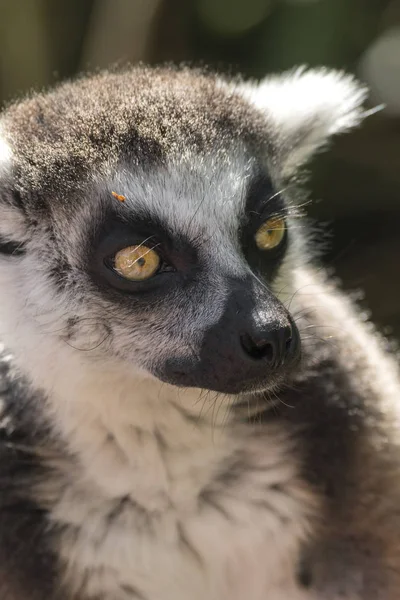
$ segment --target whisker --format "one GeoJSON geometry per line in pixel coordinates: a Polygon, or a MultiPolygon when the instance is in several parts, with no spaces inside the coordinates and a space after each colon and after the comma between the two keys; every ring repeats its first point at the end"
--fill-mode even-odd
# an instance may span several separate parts
{"type": "Polygon", "coordinates": [[[90,348],[80,348],[76,346],[75,346],[66,340],[62,340],[70,347],[76,350],[83,352],[91,352],[97,349],[111,336],[111,332],[108,332],[103,339],[94,346],[90,348]]]}
{"type": "Polygon", "coordinates": [[[194,220],[200,209],[204,203],[206,199],[206,194],[204,194],[192,216],[186,228],[186,233],[188,233],[190,232],[190,228],[194,220]]]}

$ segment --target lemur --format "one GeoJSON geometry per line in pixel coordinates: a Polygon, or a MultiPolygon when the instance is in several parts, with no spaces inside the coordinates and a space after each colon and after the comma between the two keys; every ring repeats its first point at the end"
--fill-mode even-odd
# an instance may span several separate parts
{"type": "Polygon", "coordinates": [[[318,241],[301,216],[307,199],[305,170],[313,154],[326,146],[330,137],[361,124],[367,90],[351,76],[337,71],[299,69],[254,83],[187,68],[139,66],[82,77],[8,106],[0,118],[0,323],[1,355],[0,522],[0,599],[5,600],[395,600],[400,599],[400,381],[396,358],[315,257],[318,241]]]}

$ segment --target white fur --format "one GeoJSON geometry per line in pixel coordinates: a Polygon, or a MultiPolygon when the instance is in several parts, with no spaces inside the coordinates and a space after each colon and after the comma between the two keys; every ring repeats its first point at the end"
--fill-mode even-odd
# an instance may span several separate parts
{"type": "MultiPolygon", "coordinates": [[[[25,241],[26,237],[26,227],[23,215],[10,206],[4,204],[1,209],[0,230],[0,235],[7,239],[22,241],[25,241]]],[[[0,123],[0,177],[2,182],[6,182],[8,177],[12,162],[12,149],[2,133],[2,128],[0,123]]],[[[0,188],[0,196],[4,192],[0,188]]]]}
{"type": "Polygon", "coordinates": [[[272,428],[266,438],[254,442],[245,432],[222,429],[217,425],[210,426],[211,416],[197,425],[186,422],[174,405],[178,401],[191,411],[199,393],[177,395],[176,390],[148,382],[141,385],[134,380],[130,386],[114,385],[107,395],[98,397],[95,411],[74,407],[70,413],[78,410],[71,420],[63,417],[64,424],[69,422],[71,443],[79,455],[83,469],[74,476],[69,473],[67,488],[52,508],[52,519],[61,524],[72,524],[77,530],[67,530],[61,541],[61,552],[67,563],[69,580],[78,587],[87,572],[86,590],[93,594],[103,592],[105,597],[126,598],[120,587],[129,585],[151,600],[169,600],[214,598],[220,600],[227,598],[241,600],[244,595],[252,600],[262,600],[277,587],[294,585],[298,543],[305,537],[312,505],[311,496],[297,477],[295,464],[286,460],[288,440],[272,428]],[[224,459],[245,448],[248,455],[248,471],[231,487],[219,489],[214,497],[219,509],[201,500],[201,492],[210,485],[224,459]],[[135,505],[128,505],[110,525],[107,517],[119,502],[117,495],[131,497],[135,505]],[[154,431],[160,431],[167,448],[158,447],[154,431]],[[76,432],[81,411],[86,425],[85,432],[76,432]],[[192,550],[179,538],[179,530],[183,530],[192,550]],[[277,483],[283,488],[278,493],[273,490],[277,483]],[[114,435],[115,443],[107,439],[110,432],[114,435]],[[284,524],[278,516],[289,519],[284,524]]]}
{"type": "Polygon", "coordinates": [[[289,176],[300,166],[309,160],[312,154],[324,144],[330,136],[347,130],[359,124],[363,117],[361,106],[368,92],[351,76],[338,71],[321,69],[307,70],[302,66],[294,71],[277,76],[269,76],[258,84],[246,83],[234,89],[238,92],[258,109],[263,112],[273,128],[282,162],[279,166],[281,176],[289,176]]]}
{"type": "Polygon", "coordinates": [[[0,173],[2,173],[4,168],[8,167],[7,166],[10,162],[12,157],[12,153],[11,149],[9,145],[1,135],[1,126],[0,129],[0,173]]]}
{"type": "MultiPolygon", "coordinates": [[[[65,312],[75,308],[80,317],[104,310],[105,305],[80,305],[78,300],[53,292],[46,277],[46,265],[37,265],[29,254],[20,261],[0,260],[0,285],[3,290],[0,306],[0,337],[15,353],[18,363],[36,387],[45,391],[48,415],[67,452],[58,463],[58,475],[40,484],[35,492],[50,511],[52,524],[63,526],[58,548],[66,565],[65,578],[78,597],[92,594],[102,600],[287,600],[299,600],[313,597],[298,589],[295,580],[300,544],[309,535],[317,501],[299,475],[297,450],[283,426],[265,425],[262,433],[233,421],[229,408],[231,399],[216,395],[202,396],[201,390],[183,390],[162,384],[146,372],[134,355],[140,351],[134,318],[119,323],[120,347],[131,351],[124,361],[103,352],[80,352],[67,345],[55,331],[65,326],[65,312]],[[234,478],[220,478],[239,454],[244,462],[234,478]]],[[[146,179],[120,173],[121,189],[114,190],[127,196],[126,209],[137,199],[151,204],[174,229],[185,221],[191,224],[194,233],[205,231],[213,241],[205,249],[225,274],[244,275],[251,271],[238,249],[237,226],[250,164],[239,157],[222,164],[181,164],[167,175],[159,171],[146,179]]],[[[365,94],[350,78],[336,73],[298,71],[290,76],[265,80],[258,88],[248,84],[236,90],[266,114],[280,157],[279,176],[289,174],[332,134],[355,125],[362,116],[358,107],[365,94]]],[[[69,222],[68,252],[71,262],[79,256],[86,223],[97,216],[94,203],[84,202],[76,223],[69,222]]],[[[222,310],[225,289],[219,289],[221,280],[210,286],[209,305],[199,308],[193,322],[205,315],[217,320],[222,310]]],[[[275,285],[281,296],[309,283],[291,279],[296,249],[294,245],[285,265],[285,275],[275,285]]],[[[1,213],[7,226],[16,233],[12,214],[1,213]]],[[[39,233],[31,248],[42,242],[39,233]]],[[[62,235],[67,226],[59,220],[62,235]]]]}
{"type": "MultiPolygon", "coordinates": [[[[45,390],[48,414],[56,432],[71,453],[71,458],[62,458],[59,475],[38,486],[37,493],[49,510],[53,524],[65,526],[58,546],[66,567],[65,581],[79,594],[85,593],[118,600],[134,598],[127,590],[134,589],[150,600],[244,600],[301,600],[302,594],[295,583],[299,545],[308,535],[316,500],[298,474],[297,455],[287,432],[271,425],[262,434],[232,422],[229,398],[196,390],[183,390],[161,383],[139,367],[134,354],[121,361],[104,352],[81,352],[66,344],[58,333],[65,325],[66,305],[71,315],[71,298],[58,295],[50,288],[44,267],[36,264],[33,252],[19,261],[0,260],[0,286],[7,291],[0,303],[0,335],[36,388],[45,390]],[[245,465],[237,480],[217,485],[219,471],[238,453],[245,453],[245,465]],[[131,499],[111,523],[108,516],[119,507],[122,498],[131,499]],[[202,498],[212,488],[214,504],[202,498]],[[182,410],[191,415],[191,420],[183,416],[182,410]]],[[[235,237],[238,217],[243,206],[246,174],[251,165],[233,158],[223,171],[217,164],[214,178],[206,177],[211,165],[204,164],[188,169],[156,173],[145,181],[120,174],[128,209],[131,203],[149,196],[170,227],[180,228],[175,214],[181,209],[181,224],[191,220],[194,233],[205,226],[211,242],[201,251],[223,271],[236,275],[251,272],[239,254],[235,237]]],[[[207,319],[218,319],[223,306],[223,282],[215,275],[209,302],[192,316],[191,327],[207,313],[207,319]]],[[[83,203],[81,212],[69,226],[69,258],[73,264],[83,228],[96,213],[83,203]]],[[[129,347],[130,326],[126,320],[117,329],[121,347],[129,347]]],[[[75,305],[79,315],[89,316],[101,309],[92,304],[75,305]]],[[[79,332],[87,347],[91,347],[90,327],[79,332]]],[[[41,243],[38,238],[29,248],[41,243]]]]}
{"type": "Polygon", "coordinates": [[[132,367],[131,372],[112,362],[90,365],[80,353],[61,343],[52,343],[37,324],[24,318],[24,299],[18,291],[18,278],[8,279],[0,265],[0,283],[8,285],[9,295],[2,302],[0,318],[3,336],[17,351],[17,356],[34,382],[47,391],[49,413],[56,429],[73,454],[57,478],[40,485],[37,492],[51,511],[51,517],[55,524],[67,525],[60,541],[60,552],[67,565],[66,579],[79,593],[104,594],[104,598],[126,600],[136,597],[125,591],[132,587],[151,600],[226,600],[266,600],[298,600],[302,597],[295,584],[298,545],[310,529],[309,521],[316,501],[298,476],[294,450],[286,434],[272,425],[262,437],[242,426],[230,424],[229,403],[221,403],[219,397],[202,398],[199,390],[185,391],[161,383],[132,367]],[[216,488],[215,499],[221,509],[200,500],[202,492],[213,485],[221,466],[239,451],[246,453],[246,468],[236,482],[216,488]],[[133,500],[110,525],[108,516],[126,495],[133,500]],[[179,530],[184,530],[193,552],[180,539],[179,530]],[[160,448],[155,432],[161,436],[168,449],[160,448]],[[181,410],[191,413],[193,420],[183,418],[181,410]]]}

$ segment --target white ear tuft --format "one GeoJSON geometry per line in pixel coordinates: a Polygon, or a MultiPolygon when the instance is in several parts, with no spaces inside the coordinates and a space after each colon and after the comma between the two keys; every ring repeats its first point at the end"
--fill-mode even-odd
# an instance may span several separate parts
{"type": "Polygon", "coordinates": [[[1,134],[1,126],[0,128],[0,174],[5,173],[8,169],[10,165],[12,156],[12,152],[10,147],[1,134]]]}
{"type": "Polygon", "coordinates": [[[361,106],[367,95],[367,89],[358,82],[353,77],[342,72],[323,69],[307,70],[302,67],[297,70],[266,78],[258,84],[244,84],[237,90],[258,109],[263,111],[271,126],[276,144],[275,150],[284,162],[283,168],[287,171],[291,171],[307,161],[315,151],[326,143],[330,136],[347,130],[359,124],[365,114],[361,106]]]}
{"type": "Polygon", "coordinates": [[[11,147],[2,135],[0,123],[0,236],[5,240],[20,242],[25,241],[27,234],[27,230],[24,216],[21,210],[15,204],[12,198],[12,189],[13,185],[11,172],[13,155],[11,147]]]}

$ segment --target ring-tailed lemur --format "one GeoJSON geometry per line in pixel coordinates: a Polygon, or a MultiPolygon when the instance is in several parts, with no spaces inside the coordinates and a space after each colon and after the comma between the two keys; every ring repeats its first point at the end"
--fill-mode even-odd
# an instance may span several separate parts
{"type": "Polygon", "coordinates": [[[310,235],[298,215],[303,200],[301,168],[329,137],[360,123],[365,90],[349,76],[324,70],[291,72],[256,84],[233,81],[187,69],[137,68],[120,73],[107,73],[81,79],[9,106],[1,118],[0,251],[0,335],[5,347],[1,363],[0,522],[0,600],[397,600],[400,596],[400,388],[396,362],[384,353],[382,342],[324,273],[312,265],[310,235]]]}

